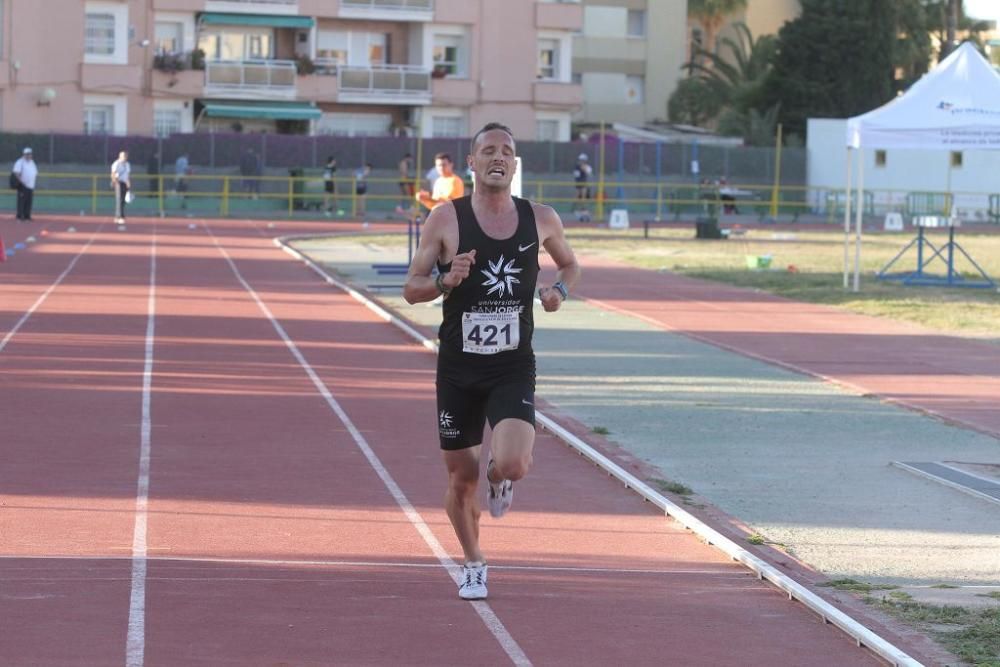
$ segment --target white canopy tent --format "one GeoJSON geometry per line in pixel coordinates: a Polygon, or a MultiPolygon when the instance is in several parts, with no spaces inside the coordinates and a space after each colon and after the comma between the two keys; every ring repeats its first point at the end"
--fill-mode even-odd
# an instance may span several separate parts
{"type": "Polygon", "coordinates": [[[862,148],[907,148],[959,150],[1000,150],[1000,75],[970,43],[963,43],[934,69],[926,74],[903,95],[867,113],[848,119],[846,141],[848,151],[845,205],[844,288],[849,286],[849,257],[852,185],[852,157],[857,156],[858,166],[853,289],[858,292],[860,277],[860,254],[864,189],[862,148]]]}

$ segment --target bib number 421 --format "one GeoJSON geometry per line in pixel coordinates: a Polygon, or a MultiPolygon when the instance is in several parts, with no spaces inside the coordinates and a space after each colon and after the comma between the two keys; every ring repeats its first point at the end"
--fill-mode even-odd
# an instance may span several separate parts
{"type": "Polygon", "coordinates": [[[479,354],[494,354],[498,352],[517,348],[519,343],[519,322],[517,313],[463,313],[463,351],[479,354]]]}

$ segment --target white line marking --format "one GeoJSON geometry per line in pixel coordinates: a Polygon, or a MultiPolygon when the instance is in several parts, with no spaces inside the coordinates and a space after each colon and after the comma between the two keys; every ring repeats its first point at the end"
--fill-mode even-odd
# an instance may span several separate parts
{"type": "MultiPolygon", "coordinates": [[[[624,485],[655,505],[711,545],[722,551],[783,591],[791,598],[797,599],[829,622],[840,628],[860,645],[864,645],[897,667],[923,667],[921,663],[864,625],[809,590],[803,585],[745,549],[692,515],[625,470],[541,412],[536,410],[536,418],[540,424],[598,466],[624,483],[624,485]]],[[[373,310],[385,312],[384,318],[415,338],[429,350],[436,351],[437,346],[402,320],[374,303],[365,295],[333,278],[313,261],[285,243],[292,237],[278,237],[272,241],[293,256],[299,258],[328,282],[342,289],[373,310]]],[[[597,300],[586,299],[594,304],[597,300]]]]}
{"type": "Polygon", "coordinates": [[[73,258],[67,267],[59,276],[34,303],[0,342],[0,352],[2,352],[8,343],[20,329],[55,289],[65,278],[72,270],[78,261],[91,245],[104,226],[101,224],[77,255],[73,258]]]}
{"type": "Polygon", "coordinates": [[[145,612],[145,594],[147,563],[147,529],[151,441],[151,397],[155,331],[156,261],[156,233],[154,229],[152,241],[147,310],[147,323],[145,339],[145,357],[143,374],[142,411],[140,434],[140,454],[132,553],[131,589],[126,654],[126,667],[141,667],[144,662],[145,612]]]}
{"type": "Polygon", "coordinates": [[[949,462],[938,461],[937,464],[961,474],[995,485],[1000,485],[1000,481],[980,474],[959,468],[949,462]]]}
{"type": "MultiPolygon", "coordinates": [[[[211,236],[218,250],[229,264],[237,279],[257,304],[330,407],[348,430],[356,444],[399,506],[456,584],[460,583],[461,575],[460,568],[450,557],[413,506],[341,406],[260,297],[244,278],[227,252],[206,224],[205,229],[211,236]]],[[[510,634],[486,601],[476,601],[470,603],[515,665],[527,667],[532,664],[521,648],[510,634]]]]}
{"type": "MultiPolygon", "coordinates": [[[[1000,499],[959,483],[938,476],[930,472],[922,470],[899,461],[892,461],[890,465],[895,466],[912,474],[951,488],[970,496],[996,504],[1000,504],[1000,499]]],[[[965,472],[942,465],[944,467],[963,473],[965,472]]]]}

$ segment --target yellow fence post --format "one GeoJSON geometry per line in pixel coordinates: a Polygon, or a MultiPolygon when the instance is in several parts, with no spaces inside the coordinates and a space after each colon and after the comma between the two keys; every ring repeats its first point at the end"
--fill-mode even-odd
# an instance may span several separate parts
{"type": "Polygon", "coordinates": [[[656,218],[657,221],[661,220],[662,216],[662,200],[663,188],[662,183],[658,183],[657,186],[656,218]]]}
{"type": "Polygon", "coordinates": [[[357,177],[352,175],[351,186],[352,217],[353,218],[357,218],[357,177]]]}
{"type": "Polygon", "coordinates": [[[603,220],[604,214],[605,182],[605,124],[602,120],[600,127],[599,179],[597,193],[597,220],[603,220]]]}
{"type": "Polygon", "coordinates": [[[294,177],[289,176],[288,181],[288,216],[290,219],[293,215],[293,205],[294,183],[294,177]]]}
{"type": "Polygon", "coordinates": [[[772,193],[770,211],[770,215],[772,219],[776,219],[778,215],[780,192],[780,177],[781,161],[782,139],[782,124],[779,123],[777,127],[776,139],[775,178],[772,193]]]}
{"type": "Polygon", "coordinates": [[[91,213],[96,216],[97,212],[97,207],[98,203],[97,199],[98,195],[98,176],[94,175],[96,176],[92,176],[92,190],[91,194],[92,196],[92,200],[91,213]]]}
{"type": "Polygon", "coordinates": [[[230,178],[229,176],[223,176],[223,187],[221,207],[221,215],[228,218],[229,212],[230,178]]]}
{"type": "Polygon", "coordinates": [[[158,187],[158,209],[161,216],[164,214],[164,204],[163,191],[165,183],[164,179],[162,175],[157,175],[158,187]]]}

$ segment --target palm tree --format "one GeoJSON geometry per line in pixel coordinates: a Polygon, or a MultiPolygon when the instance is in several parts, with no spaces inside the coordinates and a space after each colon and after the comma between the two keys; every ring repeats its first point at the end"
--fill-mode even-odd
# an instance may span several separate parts
{"type": "Polygon", "coordinates": [[[700,23],[704,32],[704,49],[710,53],[716,53],[716,43],[718,34],[727,17],[747,8],[748,0],[688,0],[688,14],[700,23]]]}

